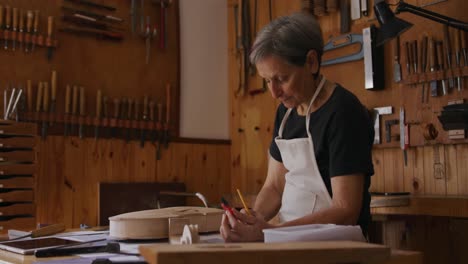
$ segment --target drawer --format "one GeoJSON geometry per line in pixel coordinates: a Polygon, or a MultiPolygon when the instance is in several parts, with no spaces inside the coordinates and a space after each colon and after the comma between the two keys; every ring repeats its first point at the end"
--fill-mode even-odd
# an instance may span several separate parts
{"type": "Polygon", "coordinates": [[[0,150],[6,148],[21,148],[32,149],[36,144],[36,139],[35,137],[25,136],[10,136],[4,137],[0,136],[0,150]]]}
{"type": "Polygon", "coordinates": [[[15,218],[10,220],[4,221],[0,221],[0,232],[4,232],[2,233],[8,232],[6,231],[10,229],[21,230],[26,230],[24,231],[34,230],[36,225],[36,221],[35,217],[23,217],[19,218],[15,218]]]}
{"type": "Polygon", "coordinates": [[[0,164],[7,162],[26,163],[33,163],[35,160],[35,155],[34,151],[30,150],[16,150],[0,149],[0,164]]]}
{"type": "Polygon", "coordinates": [[[33,202],[34,200],[34,191],[32,190],[15,190],[11,191],[0,193],[0,202],[33,202]]]}
{"type": "Polygon", "coordinates": [[[19,177],[5,178],[1,178],[0,176],[0,190],[4,188],[9,188],[9,189],[13,188],[32,189],[34,188],[34,178],[32,177],[19,177]]]}
{"type": "Polygon", "coordinates": [[[35,207],[35,203],[18,203],[13,205],[5,206],[0,206],[0,216],[7,215],[28,215],[26,214],[32,215],[36,215],[35,207]]]}
{"type": "Polygon", "coordinates": [[[27,123],[19,122],[7,121],[4,120],[0,121],[0,135],[25,135],[36,136],[37,126],[35,123],[27,123]]]}
{"type": "Polygon", "coordinates": [[[1,164],[0,162],[0,175],[30,175],[35,174],[37,167],[35,164],[1,164]]]}

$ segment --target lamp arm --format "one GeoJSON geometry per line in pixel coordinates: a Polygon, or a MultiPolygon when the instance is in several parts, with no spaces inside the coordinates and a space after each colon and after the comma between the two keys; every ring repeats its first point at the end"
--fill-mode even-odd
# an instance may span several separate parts
{"type": "Polygon", "coordinates": [[[419,7],[400,1],[395,12],[397,14],[401,12],[409,12],[419,16],[421,16],[434,21],[459,29],[466,31],[468,31],[468,24],[464,22],[445,16],[428,10],[423,9],[419,7]]]}

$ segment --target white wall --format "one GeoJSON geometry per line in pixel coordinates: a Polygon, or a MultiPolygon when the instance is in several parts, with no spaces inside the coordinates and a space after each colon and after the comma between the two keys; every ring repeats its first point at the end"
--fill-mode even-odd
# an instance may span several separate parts
{"type": "Polygon", "coordinates": [[[229,122],[227,50],[227,3],[223,0],[180,0],[180,34],[181,64],[180,137],[211,139],[230,139],[229,122]]]}

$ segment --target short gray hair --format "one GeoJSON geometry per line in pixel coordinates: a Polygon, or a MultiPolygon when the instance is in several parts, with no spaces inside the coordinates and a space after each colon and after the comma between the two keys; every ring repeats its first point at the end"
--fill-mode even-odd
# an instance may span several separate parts
{"type": "Polygon", "coordinates": [[[322,32],[319,24],[315,18],[311,15],[306,13],[294,13],[294,14],[277,18],[264,27],[258,34],[252,47],[249,57],[251,63],[255,65],[259,61],[269,56],[274,55],[283,59],[292,65],[303,66],[305,63],[307,54],[311,50],[316,50],[320,64],[323,51],[323,43],[322,32]]]}

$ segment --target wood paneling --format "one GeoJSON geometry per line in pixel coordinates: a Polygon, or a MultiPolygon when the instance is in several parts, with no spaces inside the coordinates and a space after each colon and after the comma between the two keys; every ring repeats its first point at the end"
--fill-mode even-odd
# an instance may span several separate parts
{"type": "MultiPolygon", "coordinates": [[[[38,161],[40,168],[37,178],[36,200],[37,206],[37,220],[42,223],[64,222],[67,227],[78,227],[81,223],[92,226],[97,225],[98,203],[97,191],[99,182],[184,182],[188,192],[199,192],[205,195],[210,203],[217,204],[221,196],[229,192],[230,184],[229,164],[230,156],[230,145],[174,143],[169,148],[162,151],[162,160],[156,160],[155,146],[148,143],[142,149],[137,142],[127,143],[121,140],[91,139],[80,139],[76,137],[65,138],[57,136],[52,136],[41,142],[38,148],[38,161]]],[[[189,204],[200,205],[199,200],[189,200],[189,204]]]]}

